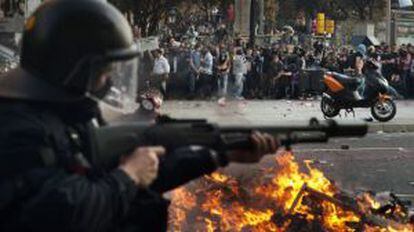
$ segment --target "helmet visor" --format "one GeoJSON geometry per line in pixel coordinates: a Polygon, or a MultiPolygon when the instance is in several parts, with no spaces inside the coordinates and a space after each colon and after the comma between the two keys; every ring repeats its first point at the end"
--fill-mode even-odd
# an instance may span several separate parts
{"type": "Polygon", "coordinates": [[[138,58],[127,60],[112,61],[106,65],[99,71],[101,74],[101,78],[97,79],[102,82],[93,84],[99,87],[96,91],[92,90],[91,94],[101,99],[100,104],[105,116],[105,111],[113,111],[118,114],[126,114],[133,113],[138,108],[138,104],[136,102],[138,87],[138,58]]]}

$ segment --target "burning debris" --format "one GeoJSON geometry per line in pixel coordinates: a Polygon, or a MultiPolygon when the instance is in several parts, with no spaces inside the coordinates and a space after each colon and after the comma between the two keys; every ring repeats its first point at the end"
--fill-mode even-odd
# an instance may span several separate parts
{"type": "Polygon", "coordinates": [[[348,194],[341,191],[334,183],[327,179],[321,171],[310,166],[310,162],[305,161],[307,172],[302,172],[292,153],[287,152],[276,157],[276,167],[265,170],[263,174],[257,180],[242,184],[233,177],[219,173],[215,173],[202,179],[195,187],[181,188],[175,191],[172,198],[172,205],[170,209],[170,231],[247,231],[256,232],[260,231],[290,232],[312,231],[353,232],[363,231],[372,232],[384,232],[388,231],[409,232],[414,231],[414,225],[410,224],[407,210],[403,203],[391,195],[387,201],[379,202],[374,194],[365,192],[357,195],[348,194]]]}

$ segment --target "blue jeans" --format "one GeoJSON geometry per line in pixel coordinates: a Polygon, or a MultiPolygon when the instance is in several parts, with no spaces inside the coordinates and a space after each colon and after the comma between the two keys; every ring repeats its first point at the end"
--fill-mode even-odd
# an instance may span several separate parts
{"type": "Polygon", "coordinates": [[[228,82],[228,74],[226,73],[224,74],[218,74],[217,84],[218,86],[218,95],[219,97],[223,97],[227,96],[228,82]]]}
{"type": "Polygon", "coordinates": [[[190,72],[189,74],[189,78],[188,87],[191,94],[195,94],[196,88],[197,74],[193,72],[190,72]]]}
{"type": "Polygon", "coordinates": [[[363,79],[362,77],[360,85],[358,86],[357,90],[361,97],[365,97],[366,82],[364,77],[363,79]]]}
{"type": "Polygon", "coordinates": [[[242,97],[244,82],[244,74],[236,74],[234,75],[233,92],[233,97],[242,97]]]}

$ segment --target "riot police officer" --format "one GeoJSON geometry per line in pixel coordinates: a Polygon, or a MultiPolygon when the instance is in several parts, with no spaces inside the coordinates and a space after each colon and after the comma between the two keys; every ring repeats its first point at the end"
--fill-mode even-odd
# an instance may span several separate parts
{"type": "Polygon", "coordinates": [[[277,148],[275,141],[268,135],[256,133],[251,136],[257,149],[253,151],[218,154],[206,148],[186,148],[160,158],[165,152],[162,147],[140,147],[120,160],[117,168],[110,171],[99,170],[94,164],[94,152],[91,146],[91,130],[103,124],[98,104],[111,86],[111,71],[116,64],[136,57],[139,53],[133,41],[131,29],[121,13],[106,1],[98,0],[56,0],[43,3],[27,21],[24,29],[20,67],[0,78],[0,231],[165,231],[168,202],[161,197],[163,193],[202,175],[210,173],[230,162],[256,163],[264,154],[274,152],[277,148]]]}

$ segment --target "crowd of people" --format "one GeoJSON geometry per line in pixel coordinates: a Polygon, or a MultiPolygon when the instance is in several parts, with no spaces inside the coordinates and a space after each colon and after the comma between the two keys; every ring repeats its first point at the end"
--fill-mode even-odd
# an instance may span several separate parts
{"type": "Polygon", "coordinates": [[[165,95],[173,98],[177,97],[198,98],[204,99],[225,97],[238,99],[298,97],[299,93],[296,87],[298,81],[299,73],[306,68],[305,54],[303,49],[289,45],[275,45],[270,48],[254,47],[248,47],[243,39],[238,39],[233,43],[203,44],[198,42],[193,46],[188,42],[180,42],[171,37],[164,49],[159,49],[151,54],[153,60],[151,73],[148,77],[149,82],[155,87],[160,88],[165,95]],[[159,85],[160,63],[161,59],[163,63],[163,86],[159,85]]]}
{"type": "MultiPolygon", "coordinates": [[[[317,41],[309,46],[294,45],[282,40],[267,46],[250,46],[247,39],[238,37],[232,41],[225,38],[221,43],[220,38],[225,37],[227,33],[222,33],[224,27],[220,27],[212,40],[207,42],[197,38],[197,34],[194,28],[187,33],[187,39],[180,40],[170,36],[158,50],[149,55],[152,61],[145,72],[153,75],[145,75],[147,79],[153,86],[161,89],[165,96],[169,98],[210,99],[222,98],[245,99],[277,99],[286,98],[301,99],[308,96],[309,90],[303,83],[311,78],[322,79],[323,71],[317,75],[311,74],[313,70],[326,70],[344,73],[351,73],[355,68],[355,55],[360,54],[365,58],[376,59],[381,65],[379,72],[387,78],[391,84],[398,92],[397,96],[407,98],[413,96],[414,78],[414,63],[412,59],[414,52],[414,48],[411,44],[399,46],[388,46],[384,43],[380,46],[369,46],[361,45],[356,48],[349,46],[337,47],[328,45],[322,41],[317,41]],[[160,63],[161,59],[163,64],[163,74],[160,81],[160,63]]],[[[324,86],[318,88],[320,93],[324,86]]]]}

